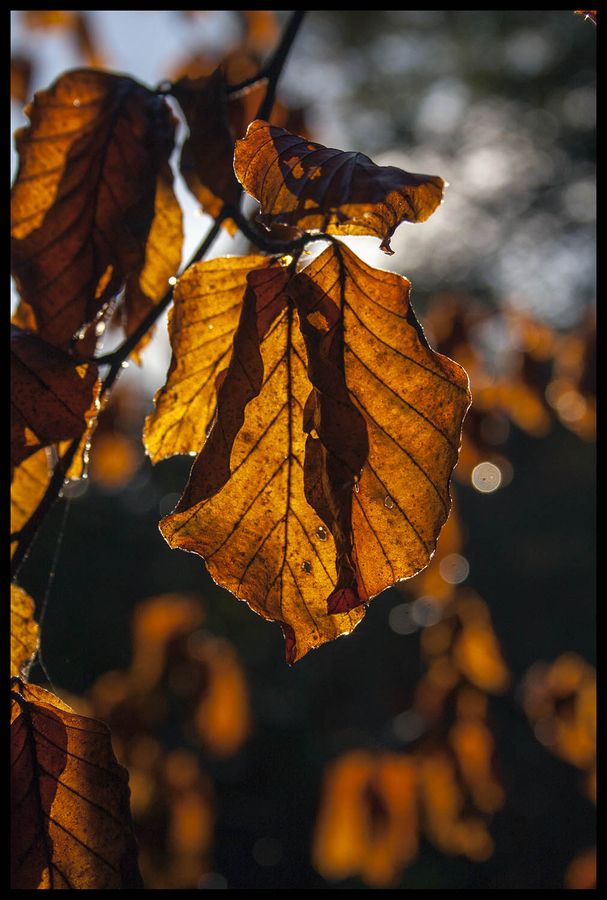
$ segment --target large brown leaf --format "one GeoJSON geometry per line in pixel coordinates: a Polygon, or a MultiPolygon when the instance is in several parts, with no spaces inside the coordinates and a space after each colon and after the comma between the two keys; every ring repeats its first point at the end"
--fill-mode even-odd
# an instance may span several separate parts
{"type": "Polygon", "coordinates": [[[174,513],[162,520],[159,527],[170,545],[201,554],[213,578],[267,619],[280,622],[285,636],[289,663],[302,657],[308,650],[353,629],[364,613],[363,608],[337,615],[327,615],[326,599],[334,588],[335,547],[322,521],[306,500],[304,488],[305,433],[303,426],[304,408],[311,389],[306,370],[306,354],[296,312],[285,291],[290,273],[280,266],[250,272],[231,362],[219,388],[217,420],[194,466],[186,490],[174,513]]]}
{"type": "Polygon", "coordinates": [[[457,458],[463,418],[470,402],[467,374],[455,363],[430,349],[409,306],[410,283],[402,276],[369,267],[344,246],[335,241],[316,261],[292,278],[288,268],[275,265],[250,272],[229,366],[218,380],[216,418],[176,510],[159,525],[170,545],[203,555],[214,579],[267,618],[281,622],[291,662],[311,648],[352,629],[364,612],[364,603],[387,587],[420,571],[429,561],[450,508],[449,479],[457,458]]]}
{"type": "Polygon", "coordinates": [[[261,214],[257,219],[268,228],[275,223],[288,224],[307,231],[318,230],[335,235],[374,235],[382,239],[382,250],[391,254],[390,239],[400,222],[423,222],[431,215],[442,201],[445,182],[438,176],[412,174],[391,166],[379,167],[363,154],[330,149],[260,120],[250,123],[245,137],[235,144],[234,169],[245,190],[261,203],[261,214]]]}
{"type": "Polygon", "coordinates": [[[272,265],[271,258],[259,256],[218,258],[194,264],[185,271],[174,290],[174,304],[169,314],[169,334],[173,353],[166,383],[156,394],[154,412],[147,418],[144,430],[144,442],[148,454],[154,463],[176,454],[197,454],[204,443],[216,409],[216,383],[219,376],[228,367],[249,271],[272,265]]]}
{"type": "Polygon", "coordinates": [[[95,363],[81,363],[61,350],[32,333],[23,331],[12,324],[11,329],[11,470],[43,447],[83,435],[97,415],[100,384],[95,363]]]}
{"type": "Polygon", "coordinates": [[[470,403],[467,374],[459,365],[429,348],[409,308],[410,282],[398,274],[372,268],[337,241],[289,283],[289,293],[296,301],[304,327],[311,375],[317,394],[307,427],[310,432],[307,448],[307,495],[334,536],[338,555],[338,585],[329,602],[329,610],[342,612],[365,601],[392,584],[415,574],[427,565],[450,509],[449,478],[457,460],[463,419],[470,403]],[[340,405],[343,416],[344,398],[360,412],[366,426],[369,453],[352,457],[362,432],[348,408],[349,430],[342,428],[335,410],[340,405]]]}
{"type": "Polygon", "coordinates": [[[143,887],[137,864],[137,851],[129,809],[128,772],[115,760],[107,727],[96,720],[77,715],[59,699],[41,688],[11,679],[11,889],[134,889],[143,887]]]}
{"type": "Polygon", "coordinates": [[[166,178],[168,160],[174,146],[175,121],[164,99],[128,77],[95,70],[75,70],[62,75],[48,90],[39,92],[27,111],[32,123],[15,134],[20,163],[12,194],[11,221],[13,271],[23,298],[35,313],[38,332],[51,343],[67,347],[73,337],[97,316],[124,285],[128,274],[140,274],[145,262],[147,241],[155,214],[157,181],[162,172],[166,178]]]}

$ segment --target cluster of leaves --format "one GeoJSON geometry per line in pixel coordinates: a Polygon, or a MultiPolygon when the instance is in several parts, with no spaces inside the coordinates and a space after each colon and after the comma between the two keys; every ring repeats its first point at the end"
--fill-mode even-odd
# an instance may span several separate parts
{"type": "MultiPolygon", "coordinates": [[[[268,69],[239,85],[230,84],[221,66],[210,75],[150,90],[129,77],[92,69],[71,70],[38,94],[27,111],[31,124],[16,134],[19,168],[11,198],[12,271],[21,297],[11,334],[12,393],[11,452],[14,570],[18,570],[40,521],[67,478],[85,475],[88,443],[123,362],[131,355],[139,359],[154,320],[172,300],[170,332],[173,358],[143,440],[153,463],[177,453],[199,454],[178,507],[159,524],[168,544],[201,554],[215,580],[283,629],[289,663],[325,641],[353,630],[372,596],[426,566],[450,509],[449,479],[458,454],[462,422],[470,401],[466,371],[430,348],[409,304],[410,284],[405,278],[365,265],[337,236],[375,235],[389,254],[391,234],[402,221],[422,222],[441,204],[443,179],[378,166],[361,154],[330,150],[268,123],[278,73],[299,21],[296,15],[268,69]],[[217,224],[173,289],[182,259],[182,222],[169,163],[178,124],[165,95],[177,101],[190,132],[181,149],[180,167],[185,183],[217,224]],[[232,231],[235,222],[266,254],[199,262],[222,223],[232,231]],[[259,201],[262,226],[289,226],[289,240],[276,242],[241,217],[239,201],[243,188],[259,201]],[[106,360],[99,356],[100,339],[109,321],[124,329],[124,344],[106,360]],[[329,245],[311,264],[301,268],[305,244],[320,237],[329,245]],[[245,89],[262,87],[270,82],[252,124],[245,89]],[[111,366],[103,381],[98,367],[106,361],[111,366]]],[[[15,760],[16,882],[54,887],[138,886],[131,844],[106,847],[110,876],[99,876],[74,858],[68,866],[59,836],[44,823],[52,818],[66,834],[77,834],[55,811],[73,814],[61,793],[83,776],[76,761],[88,758],[79,741],[100,728],[73,721],[70,709],[24,682],[35,649],[25,642],[15,658],[12,696],[15,760]],[[49,741],[67,747],[60,763],[48,765],[49,741]],[[42,716],[56,722],[62,739],[49,738],[42,716]],[[26,850],[30,844],[38,848],[34,867],[26,850]]],[[[91,827],[99,834],[106,819],[116,818],[121,841],[130,833],[123,816],[128,790],[125,776],[111,774],[121,784],[91,827]]],[[[31,602],[15,587],[16,639],[30,639],[31,602]]],[[[104,751],[91,739],[91,761],[104,774],[115,765],[106,730],[104,751]]],[[[77,836],[87,855],[99,855],[92,832],[77,836]]],[[[90,792],[77,819],[89,829],[90,792]]]]}
{"type": "MultiPolygon", "coordinates": [[[[390,236],[401,221],[424,221],[442,201],[443,180],[376,165],[360,154],[329,150],[257,119],[237,143],[227,121],[228,89],[220,68],[212,76],[171,86],[191,129],[181,154],[181,171],[194,194],[222,220],[242,218],[236,206],[240,185],[260,201],[263,225],[286,224],[300,236],[289,241],[290,253],[196,262],[185,270],[174,293],[170,332],[174,359],[143,436],[153,462],[176,453],[199,454],[178,507],[160,526],[169,544],[202,554],[215,580],[284,628],[289,662],[324,641],[354,628],[371,596],[426,566],[449,511],[448,481],[457,457],[462,421],[470,401],[465,371],[429,347],[409,304],[410,283],[403,277],[367,266],[333,235],[376,234],[388,253],[390,236]],[[298,268],[305,243],[320,236],[330,245],[306,268],[298,268]]],[[[39,93],[29,112],[32,124],[17,134],[20,164],[12,199],[13,272],[22,298],[13,324],[13,409],[11,458],[16,486],[38,451],[82,437],[76,468],[115,376],[115,369],[101,382],[93,353],[109,317],[121,314],[129,350],[141,349],[139,330],[156,311],[178,269],[181,255],[181,218],[168,161],[174,145],[176,122],[163,96],[126,77],[80,69],[62,76],[49,90],[39,93]]],[[[30,510],[19,507],[17,524],[22,547],[30,510]]],[[[63,455],[63,474],[81,474],[69,464],[63,455]]]]}
{"type": "Polygon", "coordinates": [[[408,731],[415,748],[407,752],[354,750],[334,759],[327,768],[313,845],[313,864],[326,879],[339,880],[358,874],[372,889],[395,887],[404,869],[416,859],[421,833],[447,855],[463,854],[478,863],[491,857],[494,847],[487,826],[489,819],[504,804],[505,794],[494,772],[495,741],[489,728],[487,692],[501,695],[508,687],[510,678],[484,602],[473,591],[460,589],[441,621],[422,630],[422,650],[429,668],[418,684],[412,708],[397,718],[395,728],[408,731]]]}
{"type": "MultiPolygon", "coordinates": [[[[373,595],[420,572],[410,585],[418,598],[430,595],[443,606],[441,621],[422,631],[422,651],[428,666],[406,719],[423,723],[422,736],[409,753],[351,751],[327,770],[312,853],[314,866],[329,880],[358,874],[372,887],[391,887],[415,856],[421,833],[444,852],[484,861],[494,850],[487,823],[505,799],[495,773],[486,693],[503,693],[510,678],[482,599],[447,582],[439,572],[446,557],[461,551],[462,536],[448,488],[470,395],[465,363],[477,401],[465,424],[467,438],[456,474],[467,479],[476,462],[490,458],[507,467],[486,440],[502,416],[537,437],[547,432],[551,411],[585,439],[594,437],[594,328],[559,340],[529,320],[511,322],[521,338],[518,365],[507,377],[491,378],[473,347],[470,307],[448,299],[426,316],[433,350],[410,307],[408,279],[367,265],[339,237],[376,236],[386,254],[399,223],[425,221],[442,201],[443,179],[376,166],[366,157],[312,144],[273,102],[286,40],[266,68],[234,56],[212,71],[149,89],[129,78],[91,69],[66,73],[28,108],[31,124],[16,135],[20,162],[12,203],[13,271],[22,299],[12,324],[11,502],[14,571],[18,568],[44,515],[65,481],[85,475],[89,448],[103,445],[97,426],[127,357],[142,362],[152,325],[167,306],[173,359],[142,438],[153,463],[178,453],[198,456],[182,498],[159,525],[169,545],[201,554],[214,579],[284,630],[288,662],[357,625],[373,595]],[[180,173],[195,199],[217,224],[188,265],[181,268],[182,226],[170,165],[178,122],[165,96],[176,101],[190,133],[180,150],[180,173]],[[220,227],[245,233],[255,248],[246,256],[202,261],[220,227]],[[117,352],[103,358],[100,339],[109,324],[123,330],[124,342],[117,352]],[[239,206],[243,188],[261,204],[255,223],[244,219],[239,206]],[[554,366],[545,393],[535,375],[548,358],[554,366]],[[308,264],[306,246],[323,239],[323,252],[308,264]]],[[[184,709],[186,741],[219,758],[236,752],[252,727],[245,683],[231,646],[202,633],[199,601],[179,596],[154,598],[135,610],[132,668],[102,677],[79,716],[54,695],[26,683],[38,639],[32,600],[14,584],[12,598],[13,887],[140,888],[129,803],[137,826],[141,869],[150,886],[192,888],[207,864],[214,823],[213,785],[190,750],[165,752],[157,735],[171,691],[184,709]],[[156,856],[160,830],[166,859],[156,856]]],[[[541,742],[586,772],[591,795],[595,777],[594,675],[584,663],[568,657],[529,673],[524,708],[541,742]]],[[[66,12],[91,62],[97,66],[83,12],[66,12]]],[[[121,478],[125,464],[112,443],[103,479],[121,478]]]]}

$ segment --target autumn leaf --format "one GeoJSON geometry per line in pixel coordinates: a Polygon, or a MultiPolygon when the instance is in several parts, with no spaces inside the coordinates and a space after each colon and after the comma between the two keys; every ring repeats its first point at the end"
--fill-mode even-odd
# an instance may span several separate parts
{"type": "Polygon", "coordinates": [[[212,577],[266,618],[280,623],[285,634],[288,662],[293,662],[310,649],[351,630],[362,617],[364,609],[328,616],[325,603],[334,586],[335,550],[322,521],[307,502],[304,489],[305,434],[302,414],[311,389],[306,370],[306,354],[297,314],[287,296],[288,269],[276,266],[250,272],[230,365],[219,387],[217,420],[193,468],[187,487],[174,513],[162,520],[159,527],[170,545],[203,555],[212,577]]]}
{"type": "Polygon", "coordinates": [[[134,889],[143,887],[137,864],[137,851],[129,810],[128,773],[115,760],[107,727],[96,720],[77,715],[58,698],[39,687],[25,684],[15,677],[11,682],[11,889],[134,889]]]}
{"type": "Polygon", "coordinates": [[[294,662],[309,649],[352,629],[364,612],[363,604],[385,588],[426,566],[450,507],[448,482],[457,457],[462,420],[470,401],[466,373],[452,361],[433,352],[422,340],[408,308],[409,282],[401,276],[370,268],[337,242],[292,279],[287,268],[276,266],[250,272],[230,363],[218,386],[216,419],[176,510],[159,524],[168,544],[203,555],[213,578],[268,619],[279,621],[287,639],[287,659],[294,662]]]}
{"type": "MultiPolygon", "coordinates": [[[[20,161],[11,201],[12,269],[23,300],[31,306],[36,318],[39,334],[53,344],[67,348],[73,337],[98,317],[124,285],[128,275],[142,272],[146,257],[146,245],[156,210],[157,180],[166,170],[174,144],[175,121],[164,99],[130,78],[105,72],[81,69],[63,74],[48,90],[37,93],[27,112],[32,123],[15,134],[20,161]]],[[[175,231],[172,226],[165,238],[174,244],[175,231]]],[[[156,232],[155,246],[162,240],[156,232]]]]}
{"type": "MultiPolygon", "coordinates": [[[[310,433],[306,453],[313,454],[318,462],[308,470],[308,496],[334,537],[337,549],[339,578],[336,592],[329,599],[329,610],[342,612],[376,595],[386,587],[417,573],[428,563],[450,510],[449,479],[457,459],[463,418],[470,403],[467,374],[459,365],[430,349],[421,337],[409,306],[410,283],[402,276],[370,267],[337,241],[290,281],[289,292],[298,305],[308,348],[311,376],[319,398],[313,420],[306,425],[310,433]],[[333,408],[344,408],[344,386],[352,406],[367,426],[368,455],[358,449],[359,473],[354,460],[345,457],[362,438],[359,426],[345,428],[333,408]]],[[[357,421],[348,411],[351,424],[357,421]]]]}
{"type": "MultiPolygon", "coordinates": [[[[11,484],[11,502],[10,525],[11,535],[17,535],[28,521],[44,495],[50,480],[52,471],[49,465],[46,447],[29,456],[14,469],[11,484]]],[[[17,543],[14,539],[11,543],[11,556],[17,546],[17,543]]]]}
{"type": "Polygon", "coordinates": [[[220,373],[227,369],[231,357],[232,343],[237,327],[249,271],[273,265],[271,258],[260,256],[246,256],[210,260],[194,264],[184,272],[174,290],[174,304],[169,313],[169,334],[173,354],[165,385],[156,394],[154,412],[147,418],[144,430],[144,442],[148,454],[154,463],[176,454],[198,453],[206,439],[216,409],[216,383],[220,373]]]}
{"type": "Polygon", "coordinates": [[[11,677],[25,676],[38,649],[38,626],[34,619],[34,604],[30,596],[22,589],[15,584],[11,584],[11,677]]]}
{"type": "Polygon", "coordinates": [[[341,880],[358,874],[371,888],[382,889],[394,887],[402,871],[417,855],[419,839],[419,813],[418,809],[416,763],[412,757],[393,753],[374,754],[361,750],[353,750],[334,760],[327,768],[324,775],[321,802],[312,845],[312,862],[317,871],[330,880],[341,880]]]}
{"type": "Polygon", "coordinates": [[[11,325],[11,470],[42,448],[59,442],[79,437],[85,432],[97,415],[100,384],[95,363],[82,363],[30,332],[26,332],[11,325]]]}
{"type": "Polygon", "coordinates": [[[437,176],[412,174],[391,166],[379,167],[363,154],[330,149],[260,120],[255,120],[250,125],[244,138],[235,144],[234,169],[245,190],[261,203],[261,213],[257,218],[266,228],[275,223],[293,225],[307,231],[316,230],[335,235],[374,235],[382,239],[381,249],[391,255],[390,239],[400,222],[424,222],[442,202],[445,181],[437,176]]]}
{"type": "Polygon", "coordinates": [[[171,86],[171,94],[177,99],[188,124],[189,134],[182,147],[180,161],[180,170],[189,189],[199,202],[204,212],[216,217],[225,203],[237,205],[240,190],[233,168],[234,137],[230,128],[228,109],[227,83],[221,68],[217,68],[211,75],[194,79],[184,77],[171,86]]]}

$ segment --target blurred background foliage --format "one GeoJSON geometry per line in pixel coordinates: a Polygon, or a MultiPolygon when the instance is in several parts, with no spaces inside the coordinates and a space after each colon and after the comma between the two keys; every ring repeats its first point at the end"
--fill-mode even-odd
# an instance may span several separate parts
{"type": "MultiPolygon", "coordinates": [[[[175,507],[192,461],[179,457],[152,468],[141,447],[141,427],[171,358],[162,322],[137,367],[125,370],[93,439],[89,481],[72,485],[46,522],[18,580],[44,611],[41,652],[52,686],[71,706],[109,723],[117,756],[129,769],[143,878],[148,888],[399,888],[576,889],[595,886],[595,361],[595,25],[573,11],[343,11],[308,13],[279,85],[279,104],[291,127],[326,145],[366,153],[377,163],[440,175],[450,183],[443,206],[423,227],[400,226],[392,242],[395,256],[388,258],[366,237],[350,243],[369,264],[396,269],[413,281],[412,302],[433,346],[467,367],[474,396],[453,485],[454,509],[427,570],[376,598],[356,631],[286,667],[282,634],[212,583],[200,558],[169,549],[158,532],[157,521],[175,507]]],[[[85,65],[121,71],[147,83],[207,73],[228,56],[234,73],[249,72],[276,44],[288,13],[268,11],[13,11],[11,80],[13,130],[27,122],[22,107],[66,69],[85,65]]],[[[203,238],[211,222],[180,187],[186,218],[185,260],[203,238]]],[[[223,234],[212,255],[247,252],[245,239],[223,234]]],[[[31,679],[46,685],[46,675],[37,665],[31,679]]]]}

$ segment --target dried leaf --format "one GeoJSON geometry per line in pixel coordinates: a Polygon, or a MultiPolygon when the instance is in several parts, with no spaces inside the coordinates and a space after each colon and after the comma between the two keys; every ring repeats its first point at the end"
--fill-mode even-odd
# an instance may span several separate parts
{"type": "Polygon", "coordinates": [[[217,216],[224,202],[236,204],[239,197],[239,186],[234,174],[233,165],[234,138],[230,129],[227,110],[227,83],[220,66],[209,76],[203,76],[196,79],[182,78],[172,86],[171,92],[178,101],[185,116],[190,132],[183,145],[180,160],[180,170],[190,190],[199,202],[203,210],[210,215],[217,216]]]}
{"type": "Polygon", "coordinates": [[[305,320],[311,377],[320,398],[313,419],[305,425],[310,434],[305,454],[314,454],[315,463],[307,469],[308,496],[336,540],[339,578],[336,591],[328,600],[330,610],[343,612],[376,595],[386,587],[415,574],[428,563],[450,509],[449,478],[457,460],[462,422],[470,402],[467,374],[459,365],[432,350],[421,339],[409,306],[410,283],[400,275],[371,268],[342,244],[335,243],[290,281],[289,290],[305,320]],[[361,429],[351,410],[353,405],[366,426],[369,455],[363,453],[361,429]],[[345,409],[344,385],[349,396],[348,427],[334,409],[345,409]],[[316,323],[321,339],[313,343],[308,326],[316,323]],[[355,467],[363,460],[359,474],[355,467]]]}
{"type": "Polygon", "coordinates": [[[25,677],[38,648],[38,626],[34,619],[34,604],[30,596],[23,590],[13,583],[11,589],[11,676],[25,677]]]}
{"type": "Polygon", "coordinates": [[[100,388],[96,363],[81,363],[36,335],[11,325],[11,470],[44,446],[81,436],[92,423],[98,413],[98,396],[100,388]]]}
{"type": "Polygon", "coordinates": [[[129,808],[128,773],[115,760],[107,727],[98,721],[77,715],[59,699],[41,688],[13,679],[11,686],[11,787],[12,802],[11,823],[11,889],[134,889],[143,887],[137,865],[137,852],[129,808]]]}
{"type": "Polygon", "coordinates": [[[425,567],[450,509],[449,478],[457,458],[462,420],[470,401],[466,372],[428,347],[408,306],[409,282],[399,275],[369,268],[337,241],[309,266],[293,278],[281,265],[250,272],[230,364],[218,383],[216,419],[176,510],[159,525],[169,544],[203,555],[214,578],[265,617],[282,623],[290,662],[314,647],[352,629],[364,613],[363,604],[387,587],[425,567]]]}
{"type": "Polygon", "coordinates": [[[273,265],[268,257],[246,256],[211,260],[195,264],[185,271],[174,290],[174,304],[169,314],[169,333],[173,354],[166,383],[155,395],[155,411],[145,420],[144,441],[148,454],[154,463],[176,454],[197,453],[204,444],[216,408],[216,382],[221,372],[227,368],[231,355],[232,341],[238,324],[248,271],[273,265]]]}
{"type": "Polygon", "coordinates": [[[40,334],[49,342],[66,347],[83,328],[94,320],[123,287],[127,276],[143,269],[148,237],[154,216],[158,175],[166,166],[174,145],[175,121],[164,99],[128,77],[84,68],[63,74],[50,89],[38,93],[27,111],[32,124],[16,132],[16,146],[21,161],[12,194],[11,221],[13,271],[22,297],[33,309],[40,334]]]}
{"type": "MultiPolygon", "coordinates": [[[[14,469],[11,485],[11,515],[10,522],[11,534],[16,534],[23,528],[37,507],[48,486],[52,472],[48,460],[46,447],[26,459],[14,469]]],[[[13,540],[11,544],[11,556],[18,544],[13,540]]]]}
{"type": "Polygon", "coordinates": [[[234,158],[234,171],[245,189],[261,203],[261,214],[257,219],[268,228],[275,223],[293,225],[307,231],[318,230],[335,235],[374,235],[382,239],[381,249],[391,255],[390,239],[400,222],[424,222],[442,202],[445,181],[437,176],[412,174],[391,166],[379,167],[363,154],[327,148],[257,119],[249,125],[245,138],[236,142],[234,158]]]}
{"type": "Polygon", "coordinates": [[[286,268],[276,267],[250,272],[240,323],[234,341],[233,357],[218,392],[218,419],[194,466],[186,490],[174,513],[161,521],[160,528],[170,545],[201,554],[215,580],[244,600],[258,613],[281,624],[287,642],[287,659],[292,663],[313,647],[352,630],[363,615],[363,609],[331,616],[326,612],[326,600],[334,586],[335,551],[324,525],[306,500],[304,489],[305,433],[303,427],[303,412],[311,387],[306,371],[306,355],[296,313],[284,290],[289,277],[286,268]]]}

